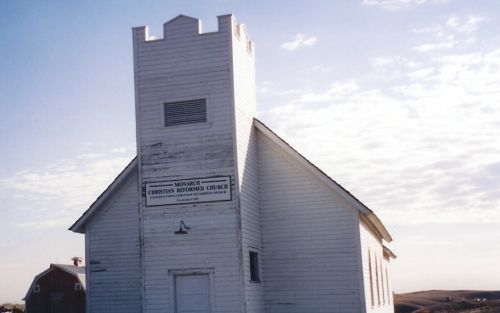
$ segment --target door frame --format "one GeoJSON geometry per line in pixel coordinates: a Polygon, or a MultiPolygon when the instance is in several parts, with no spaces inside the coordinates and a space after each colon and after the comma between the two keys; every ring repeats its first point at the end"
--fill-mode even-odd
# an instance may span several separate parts
{"type": "Polygon", "coordinates": [[[214,268],[196,268],[194,269],[180,269],[168,270],[169,289],[170,305],[170,312],[175,313],[177,308],[176,297],[176,277],[179,276],[202,275],[208,275],[209,281],[209,293],[210,309],[210,313],[215,313],[215,289],[214,268]]]}
{"type": "Polygon", "coordinates": [[[50,292],[49,295],[50,302],[49,311],[52,313],[61,313],[65,311],[64,304],[64,292],[50,292]]]}

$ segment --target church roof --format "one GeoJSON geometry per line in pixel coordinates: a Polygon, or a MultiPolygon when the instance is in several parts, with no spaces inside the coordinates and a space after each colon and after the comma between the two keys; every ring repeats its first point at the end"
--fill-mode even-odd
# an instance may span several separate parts
{"type": "MultiPolygon", "coordinates": [[[[254,127],[258,130],[291,157],[317,178],[328,186],[329,188],[363,215],[378,233],[381,238],[388,242],[392,242],[392,238],[387,230],[376,214],[346,189],[307,159],[258,119],[254,119],[254,127]]],[[[135,157],[110,185],[69,229],[75,232],[85,233],[85,225],[93,215],[114,192],[132,173],[137,171],[137,157],[135,157]]]]}
{"type": "Polygon", "coordinates": [[[346,189],[329,176],[319,168],[302,155],[263,123],[257,119],[254,119],[254,126],[286,152],[293,158],[304,166],[311,173],[324,182],[335,192],[360,212],[365,215],[368,220],[379,233],[382,238],[388,242],[392,242],[392,237],[380,220],[371,209],[370,209],[346,189]]]}
{"type": "Polygon", "coordinates": [[[388,247],[384,246],[383,247],[383,252],[384,256],[388,256],[386,257],[396,259],[397,257],[388,247]]]}
{"type": "Polygon", "coordinates": [[[90,218],[106,201],[123,183],[132,173],[137,172],[137,157],[134,157],[131,161],[125,168],[103,192],[91,205],[73,225],[69,229],[69,230],[80,233],[85,233],[85,224],[90,218]]]}

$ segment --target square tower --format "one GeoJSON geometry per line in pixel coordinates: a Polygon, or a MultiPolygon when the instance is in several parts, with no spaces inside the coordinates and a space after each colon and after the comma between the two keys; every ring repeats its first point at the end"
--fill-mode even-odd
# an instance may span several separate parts
{"type": "Polygon", "coordinates": [[[88,312],[151,313],[260,313],[264,312],[283,313],[339,313],[394,312],[390,274],[390,260],[395,257],[385,245],[393,239],[373,211],[294,149],[263,123],[255,119],[254,49],[243,25],[237,25],[232,15],[219,16],[217,32],[202,33],[199,20],[181,15],[165,24],[163,40],[150,38],[146,27],[133,28],[138,155],[75,223],[70,230],[86,234],[86,291],[88,312]]]}
{"type": "Polygon", "coordinates": [[[259,287],[248,285],[250,274],[243,266],[251,261],[245,247],[251,246],[258,251],[261,247],[259,228],[246,227],[241,217],[246,207],[257,206],[256,172],[252,171],[252,162],[256,162],[255,136],[252,124],[255,112],[254,48],[243,25],[237,25],[233,15],[219,16],[217,32],[202,33],[199,19],[181,15],[164,24],[164,38],[156,40],[149,36],[147,27],[133,28],[138,166],[138,184],[141,196],[139,202],[143,312],[178,312],[195,309],[201,312],[216,312],[246,312],[247,299],[245,289],[253,290],[251,304],[259,297],[259,287]]]}

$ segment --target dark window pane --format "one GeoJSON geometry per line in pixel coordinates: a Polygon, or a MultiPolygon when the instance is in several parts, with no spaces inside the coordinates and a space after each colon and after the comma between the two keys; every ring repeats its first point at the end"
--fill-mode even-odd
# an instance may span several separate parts
{"type": "Polygon", "coordinates": [[[258,256],[258,253],[253,251],[250,251],[249,253],[250,265],[250,277],[251,281],[257,282],[260,281],[259,276],[258,256]]]}

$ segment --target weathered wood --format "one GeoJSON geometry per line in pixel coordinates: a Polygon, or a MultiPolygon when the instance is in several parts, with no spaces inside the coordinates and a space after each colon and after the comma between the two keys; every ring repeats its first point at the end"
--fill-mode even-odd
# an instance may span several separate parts
{"type": "MultiPolygon", "coordinates": [[[[210,279],[210,305],[212,313],[248,313],[393,312],[389,272],[389,257],[383,258],[382,238],[391,241],[390,236],[373,212],[334,181],[305,159],[263,124],[254,119],[256,113],[254,57],[254,48],[243,25],[237,25],[232,15],[218,17],[218,32],[201,33],[199,21],[182,15],[164,24],[164,39],[151,40],[146,27],[133,28],[137,142],[138,159],[112,186],[72,230],[86,232],[86,255],[89,260],[88,275],[90,290],[87,302],[90,313],[114,312],[175,313],[175,275],[209,275],[210,279]],[[154,206],[145,204],[146,183],[167,194],[173,181],[195,182],[199,178],[230,177],[231,196],[217,202],[186,201],[154,201],[154,206]],[[206,121],[165,127],[164,103],[188,101],[196,99],[206,99],[206,121]],[[251,281],[249,251],[258,252],[259,281],[251,281]],[[376,305],[371,306],[369,268],[376,272],[370,280],[378,289],[376,305]]],[[[177,281],[189,282],[197,280],[186,278],[177,281]]]]}
{"type": "Polygon", "coordinates": [[[108,312],[135,313],[140,312],[141,303],[140,298],[140,266],[139,243],[139,225],[137,205],[138,201],[137,184],[137,173],[133,173],[126,180],[121,187],[95,216],[92,223],[86,228],[86,237],[88,241],[87,278],[88,289],[90,292],[88,300],[88,312],[108,312]]]}
{"type": "Polygon", "coordinates": [[[219,17],[219,31],[211,34],[198,34],[197,20],[181,16],[164,25],[164,39],[150,42],[142,40],[142,36],[136,36],[134,43],[136,50],[135,72],[138,96],[137,111],[137,125],[139,160],[139,183],[184,179],[215,176],[231,176],[232,201],[209,203],[147,207],[141,202],[143,238],[143,287],[145,291],[143,297],[145,312],[164,312],[169,308],[173,308],[171,292],[173,277],[166,274],[170,271],[209,268],[214,271],[215,305],[217,312],[242,312],[243,287],[240,260],[241,256],[240,227],[238,200],[239,185],[235,164],[234,105],[232,79],[233,64],[230,55],[235,22],[232,16],[219,17]],[[164,127],[163,103],[188,100],[207,99],[207,122],[169,127],[164,127]],[[181,219],[190,227],[187,235],[176,235],[181,219]]]}

